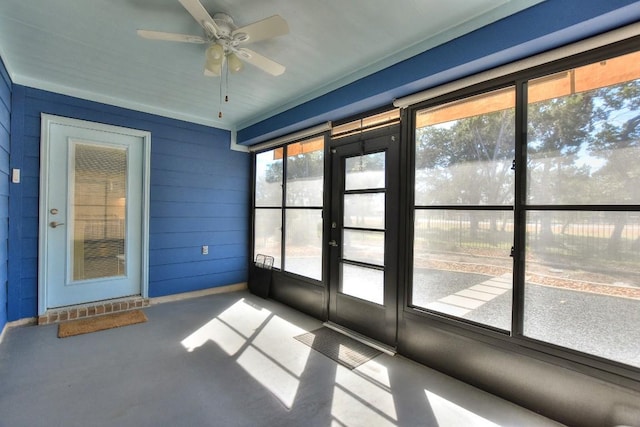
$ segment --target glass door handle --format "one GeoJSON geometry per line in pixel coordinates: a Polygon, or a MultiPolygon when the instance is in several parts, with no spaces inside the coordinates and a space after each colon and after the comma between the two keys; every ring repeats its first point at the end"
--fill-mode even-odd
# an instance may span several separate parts
{"type": "Polygon", "coordinates": [[[64,223],[60,223],[55,221],[51,221],[53,222],[49,222],[51,223],[49,224],[51,228],[56,228],[56,227],[64,225],[64,223]]]}
{"type": "Polygon", "coordinates": [[[329,246],[336,247],[338,246],[337,242],[334,240],[332,240],[328,242],[329,246]]]}

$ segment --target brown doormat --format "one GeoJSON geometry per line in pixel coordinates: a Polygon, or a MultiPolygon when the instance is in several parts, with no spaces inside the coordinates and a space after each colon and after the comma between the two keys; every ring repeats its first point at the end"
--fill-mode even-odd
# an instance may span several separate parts
{"type": "Polygon", "coordinates": [[[148,317],[140,310],[127,311],[72,321],[60,324],[58,330],[58,337],[63,338],[78,335],[130,325],[140,323],[146,322],[148,317]]]}

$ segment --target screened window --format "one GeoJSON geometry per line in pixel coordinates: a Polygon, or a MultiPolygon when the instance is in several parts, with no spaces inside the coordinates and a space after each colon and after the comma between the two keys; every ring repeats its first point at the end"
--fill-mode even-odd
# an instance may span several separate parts
{"type": "Polygon", "coordinates": [[[528,82],[528,105],[526,243],[527,250],[525,279],[524,334],[528,337],[635,366],[640,368],[640,328],[628,326],[640,324],[640,135],[640,53],[633,53],[547,76],[528,82]]]}
{"type": "Polygon", "coordinates": [[[318,280],[322,280],[322,216],[324,176],[324,137],[319,137],[311,140],[290,144],[286,147],[287,153],[286,184],[286,201],[285,222],[286,226],[285,259],[284,270],[318,280]]]}
{"type": "Polygon", "coordinates": [[[255,181],[254,239],[254,253],[274,256],[274,267],[316,280],[322,280],[322,215],[324,186],[324,136],[304,141],[289,144],[280,148],[256,154],[255,181]]]}
{"type": "Polygon", "coordinates": [[[513,241],[514,174],[512,168],[515,152],[515,88],[507,88],[420,111],[416,115],[414,250],[412,305],[509,331],[511,322],[512,277],[513,273],[510,252],[513,241]]]}
{"type": "Polygon", "coordinates": [[[283,148],[274,149],[256,155],[255,182],[254,242],[254,254],[262,254],[274,257],[274,268],[281,268],[282,216],[283,156],[283,148]]]}
{"type": "Polygon", "coordinates": [[[415,111],[413,276],[410,303],[416,309],[506,331],[534,345],[546,344],[574,352],[640,368],[640,303],[640,97],[640,51],[563,70],[523,81],[515,88],[502,89],[415,111]],[[514,259],[520,268],[513,275],[514,259]],[[519,122],[523,133],[516,135],[519,122]],[[519,297],[513,300],[513,289],[519,297]]]}

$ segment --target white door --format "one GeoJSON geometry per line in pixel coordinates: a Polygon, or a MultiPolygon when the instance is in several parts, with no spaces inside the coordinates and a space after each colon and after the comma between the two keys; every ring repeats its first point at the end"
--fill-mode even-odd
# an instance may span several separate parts
{"type": "Polygon", "coordinates": [[[146,132],[51,116],[43,114],[42,123],[39,279],[40,283],[39,312],[52,308],[135,295],[144,295],[146,260],[146,182],[145,175],[149,136],[146,132]]]}

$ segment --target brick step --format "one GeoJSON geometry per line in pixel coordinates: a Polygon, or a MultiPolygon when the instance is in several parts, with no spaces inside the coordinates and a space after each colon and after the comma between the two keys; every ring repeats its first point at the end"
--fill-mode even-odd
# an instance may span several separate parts
{"type": "Polygon", "coordinates": [[[49,310],[38,317],[37,324],[42,325],[58,323],[71,320],[93,317],[111,313],[126,311],[138,308],[149,307],[149,299],[138,296],[110,300],[94,302],[85,304],[63,307],[49,310]]]}

